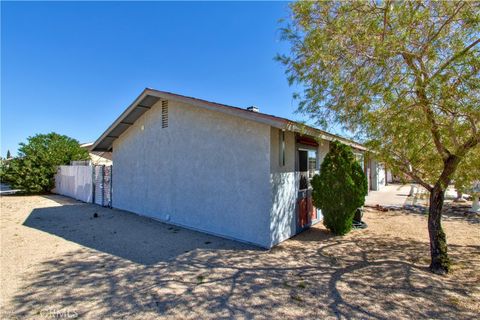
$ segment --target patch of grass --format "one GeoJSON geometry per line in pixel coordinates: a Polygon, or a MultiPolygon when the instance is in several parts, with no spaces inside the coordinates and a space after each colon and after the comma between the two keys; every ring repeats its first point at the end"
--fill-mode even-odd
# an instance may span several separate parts
{"type": "Polygon", "coordinates": [[[198,275],[196,278],[197,282],[197,285],[199,285],[203,283],[205,279],[206,278],[202,275],[198,275]]]}
{"type": "Polygon", "coordinates": [[[297,285],[298,288],[305,289],[306,287],[306,283],[302,281],[303,282],[301,282],[298,284],[297,285]]]}

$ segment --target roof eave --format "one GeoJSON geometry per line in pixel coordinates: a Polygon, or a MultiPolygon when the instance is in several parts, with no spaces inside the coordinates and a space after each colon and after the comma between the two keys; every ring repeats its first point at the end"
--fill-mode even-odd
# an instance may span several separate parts
{"type": "MultiPolygon", "coordinates": [[[[112,147],[112,145],[111,144],[109,148],[98,148],[99,144],[105,140],[113,129],[115,129],[125,118],[127,116],[131,113],[133,109],[135,109],[139,102],[143,100],[148,94],[148,89],[144,89],[140,95],[130,104],[128,108],[124,110],[124,111],[105,131],[100,137],[96,140],[91,148],[91,151],[111,151],[112,147]]],[[[113,145],[113,140],[112,143],[113,145]]]]}
{"type": "Polygon", "coordinates": [[[284,129],[305,135],[308,135],[318,139],[322,139],[328,141],[338,141],[362,151],[366,151],[367,149],[366,147],[356,142],[340,136],[333,134],[327,132],[322,130],[305,125],[304,124],[292,121],[290,121],[284,129]]]}
{"type": "MultiPolygon", "coordinates": [[[[150,108],[138,104],[149,97],[153,97],[157,99],[151,106],[160,100],[170,100],[192,105],[209,110],[223,113],[249,120],[265,124],[279,129],[286,130],[309,135],[329,141],[337,140],[360,150],[366,150],[366,148],[360,144],[345,138],[296,122],[287,119],[253,111],[194,98],[148,88],[147,87],[95,142],[91,148],[92,151],[111,151],[114,141],[119,137],[109,135],[120,126],[126,127],[134,124],[123,121],[132,114],[136,108],[150,108]]],[[[129,128],[117,130],[122,133],[128,129],[129,128]]],[[[149,110],[145,109],[144,112],[136,112],[141,115],[149,110]]]]}
{"type": "MultiPolygon", "coordinates": [[[[202,100],[178,95],[170,93],[147,88],[134,100],[134,101],[109,127],[95,142],[92,148],[92,151],[111,151],[112,145],[107,148],[98,147],[104,140],[108,138],[110,133],[136,108],[137,108],[139,103],[149,96],[156,97],[162,100],[171,100],[192,105],[217,112],[221,112],[245,119],[263,123],[278,128],[283,128],[287,121],[283,120],[283,119],[268,115],[250,111],[239,108],[209,102],[202,100]]],[[[116,139],[115,137],[111,137],[112,143],[116,139]]]]}

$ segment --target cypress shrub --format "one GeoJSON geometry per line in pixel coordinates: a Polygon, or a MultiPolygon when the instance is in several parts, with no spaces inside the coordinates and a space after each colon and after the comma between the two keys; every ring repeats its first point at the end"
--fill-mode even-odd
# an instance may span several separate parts
{"type": "Polygon", "coordinates": [[[330,151],[326,156],[321,166],[320,174],[313,177],[312,182],[313,191],[312,196],[315,207],[321,209],[324,217],[323,224],[331,231],[335,234],[343,235],[349,232],[352,227],[352,222],[356,209],[363,206],[368,189],[368,185],[366,177],[361,167],[357,162],[350,147],[337,141],[330,143],[330,151]]]}

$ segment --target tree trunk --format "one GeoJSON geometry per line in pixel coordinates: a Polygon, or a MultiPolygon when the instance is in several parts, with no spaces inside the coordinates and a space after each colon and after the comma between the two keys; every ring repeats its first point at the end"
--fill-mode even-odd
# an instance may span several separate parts
{"type": "Polygon", "coordinates": [[[444,167],[442,173],[437,182],[430,191],[430,201],[428,223],[430,242],[431,259],[430,270],[437,274],[447,274],[450,268],[450,262],[447,251],[447,247],[446,236],[442,228],[441,223],[442,210],[445,196],[445,192],[458,165],[460,158],[454,155],[450,155],[444,162],[444,167]]]}
{"type": "Polygon", "coordinates": [[[430,201],[428,223],[428,227],[430,239],[431,262],[430,267],[431,271],[437,274],[447,274],[450,268],[450,262],[447,251],[447,247],[446,236],[441,225],[441,219],[445,190],[436,185],[431,192],[430,197],[430,201]]]}

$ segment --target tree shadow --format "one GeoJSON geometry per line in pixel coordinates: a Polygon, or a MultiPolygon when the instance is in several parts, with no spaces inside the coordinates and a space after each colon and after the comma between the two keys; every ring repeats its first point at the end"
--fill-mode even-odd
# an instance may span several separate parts
{"type": "Polygon", "coordinates": [[[324,228],[320,227],[320,225],[315,225],[311,227],[293,237],[292,236],[292,240],[301,241],[315,241],[315,242],[328,240],[334,237],[335,237],[335,235],[331,233],[331,232],[324,228]]]}
{"type": "Polygon", "coordinates": [[[410,195],[407,193],[397,193],[396,196],[402,196],[407,197],[410,195]]]}
{"type": "MultiPolygon", "coordinates": [[[[465,222],[471,224],[480,224],[480,215],[473,213],[469,212],[470,206],[453,206],[449,203],[445,203],[442,212],[442,221],[458,221],[465,222]]],[[[399,208],[398,207],[392,208],[386,208],[393,212],[401,212],[401,214],[416,215],[426,217],[428,214],[428,208],[423,206],[407,206],[409,207],[399,208]]]]}
{"type": "Polygon", "coordinates": [[[423,258],[428,254],[428,244],[399,238],[390,239],[361,233],[345,237],[326,237],[312,229],[311,235],[299,236],[269,251],[243,249],[239,250],[200,248],[177,256],[173,259],[152,264],[137,264],[119,256],[87,248],[76,250],[56,259],[46,261],[24,279],[26,284],[22,291],[12,299],[17,316],[22,318],[37,314],[46,308],[58,310],[73,310],[80,316],[90,318],[134,318],[151,319],[159,317],[194,319],[201,318],[330,318],[347,319],[424,318],[465,319],[474,318],[478,311],[463,307],[464,301],[478,301],[479,246],[451,246],[451,255],[455,265],[461,265],[455,274],[445,277],[437,276],[428,272],[423,258]],[[322,240],[314,241],[310,237],[319,234],[322,240]]]}
{"type": "Polygon", "coordinates": [[[132,214],[77,202],[69,205],[34,210],[26,220],[25,225],[77,243],[84,247],[48,259],[28,269],[19,276],[23,286],[2,311],[11,310],[14,318],[38,318],[48,312],[73,312],[80,317],[96,319],[109,318],[155,319],[160,317],[177,319],[258,318],[314,318],[361,319],[412,318],[471,319],[477,316],[480,303],[479,277],[480,271],[480,246],[449,244],[449,250],[455,272],[447,276],[434,275],[427,271],[429,250],[428,242],[379,234],[369,230],[355,231],[345,236],[334,236],[320,226],[316,226],[268,251],[191,231],[174,227],[132,214]]]}
{"type": "Polygon", "coordinates": [[[60,204],[59,206],[39,208],[33,210],[22,225],[37,229],[93,249],[129,260],[138,264],[149,265],[164,261],[168,261],[186,252],[198,249],[233,250],[261,250],[260,248],[175,226],[162,223],[152,219],[116,209],[110,209],[91,204],[68,200],[64,197],[46,196],[60,204]]]}

